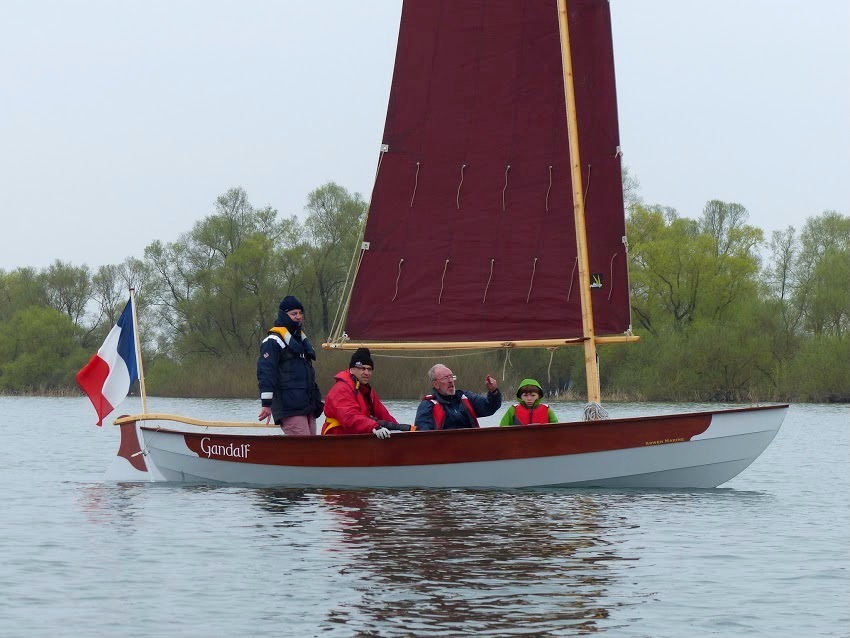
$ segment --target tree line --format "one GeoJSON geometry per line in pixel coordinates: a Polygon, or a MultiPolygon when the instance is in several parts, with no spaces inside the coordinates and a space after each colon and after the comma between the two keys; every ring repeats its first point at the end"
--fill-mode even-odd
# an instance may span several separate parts
{"type": "MultiPolygon", "coordinates": [[[[141,256],[97,268],[57,261],[45,269],[23,268],[0,270],[0,393],[77,393],[74,376],[100,345],[126,303],[128,287],[135,287],[147,389],[152,396],[256,397],[255,363],[259,345],[275,317],[281,296],[294,293],[304,303],[311,340],[318,345],[330,332],[351,262],[360,240],[367,207],[364,199],[331,182],[309,193],[303,219],[282,216],[272,207],[255,208],[242,188],[232,188],[216,199],[213,211],[172,242],[153,241],[141,256]]],[[[850,401],[850,218],[830,210],[809,218],[799,230],[789,227],[766,238],[762,230],[748,224],[747,210],[738,204],[710,200],[697,220],[681,216],[674,209],[641,203],[627,180],[627,215],[633,331],[641,337],[641,344],[600,347],[600,368],[603,396],[642,400],[731,401],[745,400],[850,401]]],[[[578,347],[553,350],[497,350],[454,359],[452,353],[415,353],[406,358],[376,356],[377,384],[385,398],[417,398],[427,390],[426,370],[443,360],[460,376],[459,386],[480,391],[485,373],[496,373],[510,394],[522,377],[536,376],[550,392],[580,398],[584,393],[583,353],[578,347]]],[[[347,353],[320,351],[316,369],[325,391],[333,374],[347,365],[347,353]]]]}

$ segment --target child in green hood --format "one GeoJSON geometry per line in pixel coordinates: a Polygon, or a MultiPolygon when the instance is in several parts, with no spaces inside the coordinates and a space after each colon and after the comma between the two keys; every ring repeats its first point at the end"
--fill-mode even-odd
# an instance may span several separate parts
{"type": "Polygon", "coordinates": [[[510,407],[503,417],[500,423],[501,427],[517,425],[526,425],[559,422],[553,410],[548,405],[541,402],[543,395],[542,386],[535,380],[530,378],[522,380],[516,394],[521,403],[510,407]]]}

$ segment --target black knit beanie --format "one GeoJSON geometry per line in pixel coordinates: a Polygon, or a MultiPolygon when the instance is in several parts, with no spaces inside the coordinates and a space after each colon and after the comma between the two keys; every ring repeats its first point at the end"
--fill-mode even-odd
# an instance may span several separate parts
{"type": "Polygon", "coordinates": [[[351,357],[350,364],[350,368],[368,365],[374,368],[374,364],[371,357],[370,352],[368,348],[358,348],[351,357]]]}
{"type": "Polygon", "coordinates": [[[304,308],[300,301],[294,296],[289,295],[284,298],[280,304],[279,308],[281,312],[286,313],[293,310],[298,309],[303,312],[304,308]]]}

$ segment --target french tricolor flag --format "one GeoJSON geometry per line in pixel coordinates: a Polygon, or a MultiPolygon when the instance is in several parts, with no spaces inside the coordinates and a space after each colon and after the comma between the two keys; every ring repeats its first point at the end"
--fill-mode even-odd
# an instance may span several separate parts
{"type": "Polygon", "coordinates": [[[132,298],[127,304],[117,323],[111,330],[103,344],[85,367],[76,374],[77,382],[93,403],[99,418],[97,425],[101,426],[104,417],[114,410],[128,395],[132,383],[139,378],[135,344],[132,303],[132,298]]]}

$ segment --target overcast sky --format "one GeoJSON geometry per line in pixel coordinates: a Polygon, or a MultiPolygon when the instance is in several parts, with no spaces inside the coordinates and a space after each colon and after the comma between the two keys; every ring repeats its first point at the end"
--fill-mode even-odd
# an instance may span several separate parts
{"type": "MultiPolygon", "coordinates": [[[[156,239],[172,241],[213,210],[213,201],[230,187],[244,186],[254,206],[272,205],[284,215],[301,213],[309,191],[331,180],[369,199],[384,121],[398,29],[401,0],[311,2],[180,0],[46,2],[4,2],[0,21],[0,269],[47,266],[56,259],[94,267],[143,255],[144,247],[156,239]]],[[[751,223],[768,232],[791,225],[800,228],[807,218],[831,208],[850,215],[850,1],[838,0],[611,0],[621,133],[625,164],[639,181],[644,202],[675,207],[682,216],[697,218],[710,198],[739,203],[748,208],[751,223]]]]}

